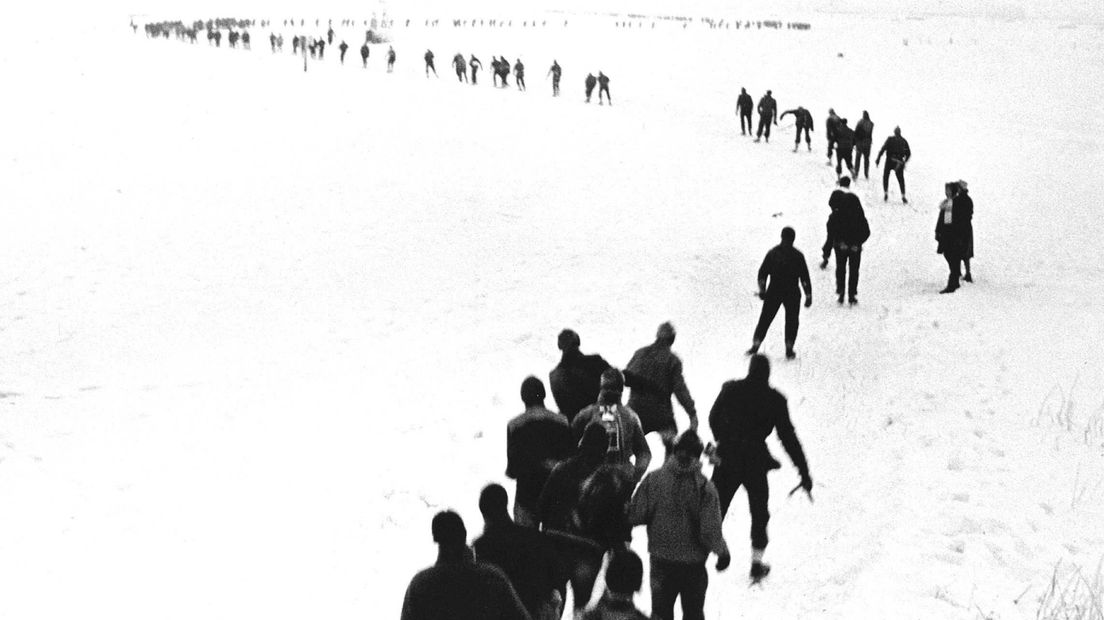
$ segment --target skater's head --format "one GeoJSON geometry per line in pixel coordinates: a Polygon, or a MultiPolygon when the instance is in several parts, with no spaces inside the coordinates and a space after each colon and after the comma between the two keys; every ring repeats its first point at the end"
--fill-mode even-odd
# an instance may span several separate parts
{"type": "Polygon", "coordinates": [[[612,594],[624,596],[630,596],[640,589],[642,582],[643,568],[641,559],[635,552],[626,549],[613,553],[607,567],[606,578],[607,587],[612,594]]]}
{"type": "Polygon", "coordinates": [[[851,181],[849,177],[845,175],[840,178],[838,182],[839,186],[843,188],[849,188],[851,181]]]}
{"type": "Polygon", "coordinates": [[[741,94],[746,94],[746,88],[741,88],[741,94]]]}
{"type": "Polygon", "coordinates": [[[955,183],[959,191],[964,192],[968,191],[968,185],[966,181],[960,179],[955,183]]]}
{"type": "Polygon", "coordinates": [[[619,369],[611,367],[605,370],[600,377],[600,392],[620,396],[624,388],[624,377],[622,373],[619,369]]]}
{"type": "Polygon", "coordinates": [[[870,120],[869,112],[864,110],[862,114],[863,114],[863,119],[866,120],[870,120]]]}
{"type": "Polygon", "coordinates": [[[836,112],[835,114],[834,108],[829,108],[829,112],[828,110],[830,116],[835,116],[836,112]]]}
{"type": "Polygon", "coordinates": [[[955,182],[949,182],[945,184],[945,194],[947,198],[953,198],[957,192],[958,188],[958,184],[955,182]]]}
{"type": "Polygon", "coordinates": [[[558,348],[566,353],[578,351],[581,344],[581,341],[579,335],[571,329],[563,329],[558,336],[558,348]]]}
{"type": "Polygon", "coordinates": [[[672,449],[672,453],[683,465],[687,465],[698,460],[701,456],[704,449],[703,442],[696,432],[692,430],[687,430],[675,440],[672,449]]]}
{"type": "Polygon", "coordinates": [[[761,354],[756,353],[752,355],[749,364],[748,374],[747,376],[748,380],[754,383],[767,384],[770,376],[770,364],[768,358],[761,354]]]}
{"type": "Polygon", "coordinates": [[[846,118],[841,118],[840,123],[841,125],[846,126],[848,123],[848,119],[846,118]]]}
{"type": "Polygon", "coordinates": [[[772,91],[768,89],[766,92],[767,97],[772,95],[772,91]]]}
{"type": "Polygon", "coordinates": [[[463,520],[456,512],[449,510],[438,512],[433,518],[431,528],[434,542],[443,547],[461,547],[466,545],[466,529],[463,520]]]}
{"type": "Polygon", "coordinates": [[[669,346],[675,341],[676,336],[676,332],[673,326],[670,322],[664,322],[657,328],[656,337],[656,341],[660,343],[669,346]]]}
{"type": "Polygon", "coordinates": [[[520,391],[521,398],[526,407],[530,407],[543,405],[546,395],[545,387],[542,381],[534,376],[530,376],[523,380],[520,391]]]}
{"type": "Polygon", "coordinates": [[[493,483],[486,486],[482,491],[479,498],[479,509],[485,521],[489,521],[500,520],[508,515],[507,504],[508,506],[508,499],[507,492],[504,487],[496,483],[493,483]]]}
{"type": "Polygon", "coordinates": [[[791,227],[787,226],[782,229],[781,234],[781,238],[783,245],[792,246],[794,243],[796,236],[795,230],[791,227]]]}
{"type": "Polygon", "coordinates": [[[898,126],[894,128],[894,136],[899,137],[901,136],[901,130],[899,126],[898,126]]]}

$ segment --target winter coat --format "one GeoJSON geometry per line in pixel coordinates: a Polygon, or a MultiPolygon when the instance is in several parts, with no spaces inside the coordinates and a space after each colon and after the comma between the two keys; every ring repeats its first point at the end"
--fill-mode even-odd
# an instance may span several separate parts
{"type": "Polygon", "coordinates": [[[554,530],[574,534],[581,534],[582,528],[576,513],[579,498],[584,481],[602,465],[602,458],[592,459],[585,454],[577,454],[554,468],[539,496],[537,504],[537,517],[544,530],[554,530]]]}
{"type": "Polygon", "coordinates": [[[803,254],[794,247],[781,244],[769,250],[762,263],[758,273],[758,279],[761,289],[766,289],[769,296],[786,297],[799,294],[798,285],[802,285],[807,294],[811,291],[811,282],[806,261],[803,254]],[[769,287],[766,285],[769,278],[769,287]]]}
{"type": "Polygon", "coordinates": [[[473,544],[477,561],[497,566],[504,572],[525,607],[534,618],[538,617],[541,608],[549,601],[552,591],[558,584],[557,558],[552,544],[544,534],[533,529],[520,526],[504,517],[502,521],[487,523],[483,533],[473,544]]]}
{"type": "Polygon", "coordinates": [[[605,429],[609,438],[609,448],[606,455],[606,463],[620,465],[633,472],[633,481],[639,481],[646,472],[651,459],[651,454],[638,415],[630,408],[618,403],[619,396],[601,392],[597,403],[588,407],[579,413],[572,422],[573,437],[576,442],[580,442],[586,429],[590,424],[601,424],[605,429]]]}
{"type": "Polygon", "coordinates": [[[829,237],[836,246],[844,246],[850,250],[860,249],[870,236],[870,228],[859,199],[856,195],[849,191],[843,190],[835,190],[829,203],[833,208],[827,224],[829,237]]]}
{"type": "Polygon", "coordinates": [[[767,471],[781,467],[766,445],[766,439],[775,429],[785,450],[803,477],[808,475],[808,467],[804,453],[791,422],[785,397],[761,378],[747,378],[724,383],[709,415],[709,425],[718,444],[717,453],[721,460],[720,466],[733,471],[748,472],[767,471]]]}
{"type": "Polygon", "coordinates": [[[777,102],[769,95],[764,95],[760,100],[757,109],[760,116],[770,119],[773,117],[773,121],[777,122],[777,102]]]}
{"type": "Polygon", "coordinates": [[[935,231],[935,236],[938,243],[936,253],[956,255],[960,258],[972,257],[972,220],[973,202],[965,190],[961,190],[952,200],[951,223],[947,224],[944,217],[944,212],[940,208],[935,231]]]}
{"type": "Polygon", "coordinates": [[[626,384],[631,390],[627,405],[638,414],[642,421],[642,425],[651,428],[659,428],[669,422],[673,425],[674,413],[671,401],[672,394],[676,397],[683,408],[691,415],[696,415],[695,405],[684,380],[681,360],[666,344],[654,343],[636,351],[624,371],[626,384]]]}
{"type": "Polygon", "coordinates": [[[601,374],[611,366],[599,355],[583,355],[579,353],[565,353],[560,362],[549,374],[551,392],[560,412],[571,422],[582,409],[596,402],[599,392],[601,374]]]}
{"type": "Polygon", "coordinates": [[[834,113],[829,115],[825,123],[826,136],[829,141],[835,141],[837,130],[840,124],[840,117],[834,113]]]}
{"type": "Polygon", "coordinates": [[[603,464],[588,476],[581,485],[576,510],[581,535],[596,542],[603,548],[613,548],[631,540],[631,530],[627,516],[628,506],[636,483],[630,470],[620,465],[603,464]]]}
{"type": "Polygon", "coordinates": [[[854,148],[855,140],[854,130],[841,122],[837,126],[835,132],[835,140],[838,152],[843,152],[851,151],[854,148]]]}
{"type": "Polygon", "coordinates": [[[507,465],[506,474],[509,478],[517,480],[516,503],[527,508],[535,508],[540,493],[554,466],[575,453],[569,424],[563,415],[549,411],[541,406],[530,407],[507,424],[507,465]]]}
{"type": "Polygon", "coordinates": [[[435,565],[417,573],[411,581],[406,592],[400,620],[532,620],[505,574],[499,569],[493,566],[475,563],[469,559],[447,561],[440,558],[435,565]]]}
{"type": "Polygon", "coordinates": [[[647,525],[648,549],[651,556],[667,561],[699,564],[705,562],[710,552],[722,556],[728,554],[728,548],[722,535],[720,507],[718,493],[712,482],[701,473],[701,461],[696,460],[685,466],[676,458],[669,458],[660,469],[651,472],[644,478],[632,499],[629,510],[630,525],[647,525]]]}
{"type": "Polygon", "coordinates": [[[784,119],[788,115],[792,114],[795,118],[795,124],[798,129],[808,128],[810,130],[814,129],[812,114],[808,110],[802,109],[794,109],[792,110],[787,110],[781,114],[780,119],[784,119]]]}
{"type": "Polygon", "coordinates": [[[873,123],[867,117],[859,120],[855,127],[854,134],[856,146],[868,153],[872,142],[873,123]]]}
{"type": "Polygon", "coordinates": [[[888,137],[877,155],[876,159],[880,159],[883,153],[887,156],[887,161],[895,163],[905,162],[911,157],[911,153],[908,142],[902,137],[893,135],[888,137]]]}
{"type": "Polygon", "coordinates": [[[741,114],[750,115],[753,109],[753,101],[751,95],[744,93],[737,98],[737,111],[741,114]]]}

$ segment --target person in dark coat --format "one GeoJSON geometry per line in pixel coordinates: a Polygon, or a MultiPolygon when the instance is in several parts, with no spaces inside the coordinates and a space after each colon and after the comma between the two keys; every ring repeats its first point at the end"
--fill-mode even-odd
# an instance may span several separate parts
{"type": "Polygon", "coordinates": [[[466,544],[466,529],[459,515],[451,511],[442,511],[433,518],[432,527],[433,539],[439,546],[438,558],[435,565],[421,571],[414,576],[406,590],[400,620],[532,620],[506,575],[498,567],[476,563],[472,553],[466,544]]]}
{"type": "Polygon", "coordinates": [[[800,285],[804,289],[806,309],[812,305],[812,289],[806,261],[803,254],[794,247],[795,231],[790,227],[784,227],[781,233],[781,243],[768,251],[758,273],[759,296],[764,302],[759,320],[753,336],[753,343],[747,352],[748,356],[757,353],[774,318],[780,307],[785,307],[785,339],[787,360],[796,357],[794,346],[798,330],[801,295],[800,285]]]}
{"type": "Polygon", "coordinates": [[[836,167],[837,177],[841,176],[844,163],[850,176],[854,176],[854,171],[852,159],[854,144],[854,131],[848,126],[848,122],[846,118],[841,118],[836,128],[835,138],[837,162],[836,167]]]}
{"type": "Polygon", "coordinates": [[[393,48],[394,47],[389,46],[387,60],[387,69],[388,73],[392,72],[396,59],[396,53],[393,48]]]}
{"type": "Polygon", "coordinates": [[[459,52],[453,58],[452,63],[459,82],[467,82],[467,63],[464,57],[459,52]]]}
{"type": "Polygon", "coordinates": [[[525,90],[526,88],[524,78],[524,73],[525,69],[523,64],[518,58],[513,68],[515,78],[515,82],[517,85],[519,90],[525,90]]]}
{"type": "Polygon", "coordinates": [[[867,111],[863,111],[863,118],[855,125],[854,135],[856,151],[855,168],[856,179],[860,165],[862,166],[863,174],[865,179],[869,179],[869,160],[872,143],[872,134],[874,126],[867,111]]]}
{"type": "Polygon", "coordinates": [[[695,404],[684,379],[681,359],[671,349],[676,337],[675,329],[669,322],[665,322],[657,329],[655,342],[635,351],[624,372],[626,385],[631,390],[627,405],[640,416],[643,433],[658,432],[669,454],[671,444],[678,433],[671,398],[675,397],[690,419],[690,429],[697,430],[698,422],[695,404]]]}
{"type": "Polygon", "coordinates": [[[360,49],[360,53],[362,60],[362,67],[366,68],[368,59],[370,55],[370,49],[367,43],[363,43],[360,49]]]}
{"type": "Polygon", "coordinates": [[[323,40],[319,39],[317,42],[318,52],[318,57],[320,60],[324,59],[324,50],[327,43],[323,40]]]}
{"type": "Polygon", "coordinates": [[[827,163],[831,166],[833,151],[837,135],[837,131],[839,124],[840,118],[835,112],[833,108],[830,108],[828,117],[825,123],[825,128],[827,143],[827,163]]]}
{"type": "Polygon", "coordinates": [[[754,104],[751,96],[747,93],[745,88],[741,88],[741,94],[738,96],[736,108],[737,114],[740,119],[741,135],[745,135],[753,131],[752,118],[752,112],[754,108],[754,104]],[[745,128],[745,120],[746,122],[746,131],[745,128]]]}
{"type": "Polygon", "coordinates": [[[628,549],[612,552],[606,574],[606,590],[594,608],[586,611],[580,616],[581,620],[648,620],[648,617],[633,604],[634,595],[642,586],[643,563],[636,553],[628,549]]]}
{"type": "Polygon", "coordinates": [[[827,224],[829,238],[833,244],[836,255],[836,288],[838,303],[842,304],[844,299],[845,284],[850,306],[857,303],[857,287],[861,260],[862,244],[866,242],[870,235],[870,229],[859,198],[850,191],[850,178],[844,176],[839,181],[839,189],[834,191],[829,201],[832,211],[827,224]]]}
{"type": "Polygon", "coordinates": [[[592,93],[597,83],[597,78],[592,74],[588,74],[585,80],[585,86],[586,102],[589,103],[590,102],[592,93]]]}
{"type": "Polygon", "coordinates": [[[471,84],[476,86],[477,82],[477,71],[483,67],[480,60],[472,54],[470,59],[469,64],[471,71],[471,84]]]}
{"type": "Polygon", "coordinates": [[[761,560],[768,543],[767,526],[770,516],[768,508],[769,493],[768,472],[781,467],[766,445],[766,440],[773,431],[777,431],[778,437],[801,477],[800,485],[810,496],[813,485],[805,455],[790,418],[786,398],[769,385],[770,365],[766,357],[756,354],[751,357],[747,378],[724,383],[709,415],[709,423],[716,441],[719,464],[713,469],[712,480],[718,491],[722,518],[726,515],[736,491],[741,485],[746,488],[751,516],[752,578],[759,579],[769,573],[769,566],[761,560]]]}
{"type": "Polygon", "coordinates": [[[580,352],[581,339],[577,333],[570,329],[565,329],[559,333],[557,341],[558,347],[562,354],[560,362],[550,373],[549,377],[552,394],[559,410],[567,419],[570,424],[581,410],[597,401],[602,373],[611,366],[598,354],[585,355],[580,352]]]}
{"type": "Polygon", "coordinates": [[[757,134],[755,142],[759,142],[765,135],[766,141],[769,143],[770,130],[772,119],[775,126],[778,124],[778,119],[777,102],[773,99],[771,90],[767,90],[765,95],[760,100],[757,107],[759,115],[759,122],[757,134]]]}
{"type": "Polygon", "coordinates": [[[811,113],[800,105],[796,109],[788,110],[781,114],[780,119],[784,119],[787,115],[794,114],[796,131],[795,140],[794,153],[798,150],[803,130],[804,132],[808,150],[811,151],[811,142],[810,133],[813,129],[813,119],[811,113]]]}
{"type": "Polygon", "coordinates": [[[343,39],[339,46],[339,59],[341,64],[343,64],[346,53],[349,46],[347,44],[343,39]]]}
{"type": "Polygon", "coordinates": [[[877,155],[875,163],[879,165],[883,155],[886,155],[886,164],[883,170],[883,182],[884,200],[888,202],[888,192],[889,176],[891,171],[895,172],[899,185],[903,203],[908,204],[905,190],[904,169],[911,156],[911,152],[907,140],[902,137],[900,127],[896,127],[892,136],[887,139],[877,155]]]}
{"type": "Polygon", "coordinates": [[[963,252],[963,260],[964,274],[962,280],[969,283],[973,283],[970,262],[974,255],[974,236],[972,223],[973,211],[973,203],[968,194],[968,186],[967,182],[963,180],[956,181],[957,191],[955,200],[959,201],[964,204],[960,207],[963,214],[966,242],[963,252]]]}
{"type": "Polygon", "coordinates": [[[558,616],[562,607],[562,599],[557,589],[558,581],[558,564],[554,548],[545,535],[533,529],[520,526],[512,522],[507,512],[507,492],[500,484],[489,484],[480,494],[479,507],[484,520],[484,533],[472,543],[477,561],[493,565],[501,569],[510,581],[520,600],[534,620],[558,616]]]}
{"type": "Polygon", "coordinates": [[[946,287],[939,292],[943,294],[952,293],[959,288],[959,280],[961,276],[961,262],[969,250],[972,213],[973,208],[972,200],[961,186],[961,182],[945,184],[946,198],[941,205],[935,231],[935,237],[938,243],[937,252],[943,255],[948,264],[949,274],[946,287]]]}
{"type": "Polygon", "coordinates": [[[639,482],[647,470],[651,460],[651,452],[645,437],[639,417],[631,408],[621,404],[624,382],[623,374],[617,368],[609,368],[602,373],[599,393],[597,402],[580,411],[572,422],[572,435],[579,441],[591,425],[601,427],[607,436],[606,462],[620,467],[631,474],[634,483],[639,482]]]}
{"type": "Polygon", "coordinates": [[[599,87],[599,93],[600,105],[602,104],[604,95],[604,97],[612,107],[612,100],[609,89],[609,85],[610,79],[604,73],[600,71],[597,79],[599,87]]]}
{"type": "Polygon", "coordinates": [[[732,558],[722,532],[719,498],[716,488],[701,472],[702,442],[695,431],[687,431],[674,442],[673,455],[661,468],[646,475],[633,497],[629,509],[629,524],[647,526],[651,571],[652,614],[656,620],[673,620],[675,599],[680,597],[684,620],[703,620],[708,577],[705,564],[711,552],[718,555],[717,568],[723,572],[732,558]]]}
{"type": "Polygon", "coordinates": [[[434,59],[434,54],[432,51],[427,49],[426,53],[424,54],[425,68],[426,77],[428,78],[429,73],[432,69],[435,77],[439,77],[435,70],[434,59]]]}
{"type": "Polygon", "coordinates": [[[515,521],[521,526],[536,527],[537,523],[536,514],[539,495],[553,468],[560,462],[567,459],[574,451],[574,445],[568,420],[562,414],[551,412],[544,407],[545,391],[543,383],[535,377],[529,376],[522,382],[521,397],[526,410],[507,424],[507,477],[517,481],[513,512],[515,521]]]}
{"type": "Polygon", "coordinates": [[[553,63],[550,68],[548,74],[552,77],[553,95],[555,97],[559,96],[559,85],[562,73],[562,68],[554,58],[553,63]]]}

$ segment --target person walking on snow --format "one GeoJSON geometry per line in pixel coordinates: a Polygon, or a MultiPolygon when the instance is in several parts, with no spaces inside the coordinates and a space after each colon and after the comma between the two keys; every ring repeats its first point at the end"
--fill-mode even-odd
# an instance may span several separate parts
{"type": "Polygon", "coordinates": [[[624,387],[624,378],[620,370],[611,367],[602,373],[600,390],[597,402],[582,410],[572,422],[573,437],[577,440],[581,440],[588,426],[599,426],[605,430],[607,438],[606,462],[620,467],[631,473],[634,484],[639,482],[647,471],[652,457],[650,449],[645,438],[639,417],[631,408],[621,404],[621,400],[624,387]]]}
{"type": "Polygon", "coordinates": [[[348,46],[344,40],[342,40],[339,46],[340,58],[340,63],[343,64],[344,60],[348,47],[348,46]]]}
{"type": "Polygon", "coordinates": [[[361,45],[360,52],[362,60],[362,65],[365,69],[367,65],[367,60],[370,54],[370,49],[367,43],[361,45]]]}
{"type": "Polygon", "coordinates": [[[585,86],[586,102],[589,103],[590,102],[592,93],[597,83],[597,78],[592,74],[588,74],[585,80],[585,86]]]}
{"type": "Polygon", "coordinates": [[[507,463],[506,476],[517,481],[514,499],[513,516],[519,526],[536,527],[537,521],[536,514],[539,495],[553,468],[574,453],[574,446],[570,426],[566,416],[545,409],[544,402],[546,394],[543,383],[535,377],[530,376],[524,380],[521,386],[521,398],[525,407],[524,412],[509,421],[506,431],[507,445],[507,463]]]}
{"type": "Polygon", "coordinates": [[[862,166],[863,174],[865,179],[869,180],[869,161],[872,144],[872,134],[874,125],[867,111],[863,111],[863,118],[855,125],[854,135],[856,150],[856,158],[854,164],[855,175],[856,179],[860,166],[862,166]]]}
{"type": "Polygon", "coordinates": [[[781,231],[781,243],[768,251],[758,272],[759,297],[764,301],[761,314],[753,336],[753,343],[747,352],[748,356],[757,353],[774,318],[781,306],[785,308],[785,342],[787,359],[796,358],[794,347],[798,331],[801,294],[800,286],[804,289],[806,309],[812,305],[812,287],[804,255],[794,247],[795,230],[787,226],[781,231]]]}
{"type": "Polygon", "coordinates": [[[848,122],[846,118],[841,118],[836,129],[836,151],[837,161],[836,170],[838,179],[842,174],[842,168],[845,163],[849,174],[854,177],[854,172],[852,160],[852,154],[854,146],[854,131],[848,126],[848,122]]]}
{"type": "Polygon", "coordinates": [[[610,105],[612,106],[612,100],[609,89],[609,85],[610,79],[604,73],[600,71],[598,77],[600,105],[602,105],[603,95],[610,105]]]}
{"type": "Polygon", "coordinates": [[[454,56],[452,61],[458,80],[458,81],[462,83],[467,81],[467,64],[462,54],[458,53],[454,56]]]}
{"type": "Polygon", "coordinates": [[[757,110],[759,114],[759,125],[755,142],[759,142],[763,138],[765,133],[766,142],[769,143],[770,129],[772,119],[774,126],[778,124],[777,113],[777,102],[773,99],[771,90],[767,90],[765,94],[758,103],[757,110]]]}
{"type": "Polygon", "coordinates": [[[396,60],[396,54],[393,47],[389,46],[387,60],[387,72],[391,73],[396,60]]]}
{"type": "Polygon", "coordinates": [[[828,237],[833,242],[836,255],[836,291],[839,305],[844,302],[845,283],[850,306],[857,303],[857,288],[861,258],[862,246],[870,237],[870,228],[859,199],[850,189],[850,178],[844,176],[839,181],[839,189],[834,191],[829,201],[832,211],[827,223],[828,237]]]}
{"type": "Polygon", "coordinates": [[[736,491],[742,486],[746,488],[751,518],[752,563],[749,576],[756,582],[769,574],[770,566],[762,561],[768,542],[767,527],[770,517],[768,506],[769,494],[768,472],[781,466],[768,449],[766,439],[775,432],[800,475],[800,487],[811,497],[813,485],[805,455],[790,418],[786,398],[769,384],[770,364],[765,356],[756,354],[751,357],[747,378],[725,382],[709,414],[710,427],[717,442],[716,456],[720,459],[713,472],[712,481],[718,492],[722,519],[726,515],[736,491]]]}
{"type": "Polygon", "coordinates": [[[559,85],[562,73],[562,69],[556,60],[554,59],[553,63],[549,70],[548,75],[552,76],[553,96],[555,97],[559,97],[559,85]]]}
{"type": "Polygon", "coordinates": [[[946,287],[939,292],[943,294],[952,293],[958,289],[963,257],[971,250],[972,222],[973,203],[967,192],[965,181],[959,181],[955,183],[946,183],[945,188],[947,197],[941,205],[934,236],[938,244],[937,252],[943,255],[948,265],[949,273],[946,287]]]}
{"type": "Polygon", "coordinates": [[[898,181],[903,203],[908,204],[905,189],[904,169],[911,156],[911,152],[907,140],[901,136],[900,127],[896,127],[893,134],[885,141],[876,158],[875,162],[878,166],[884,154],[886,158],[886,164],[883,170],[883,181],[884,201],[888,201],[889,176],[891,171],[895,173],[898,181]]]}
{"type": "Polygon", "coordinates": [[[520,59],[517,59],[513,69],[515,77],[515,81],[519,90],[523,91],[526,90],[524,78],[524,66],[520,59]]]}
{"type": "Polygon", "coordinates": [[[833,150],[835,143],[840,119],[835,112],[833,108],[830,108],[828,117],[825,123],[825,127],[827,143],[827,164],[831,166],[832,160],[833,150]]]}
{"type": "Polygon", "coordinates": [[[752,121],[752,112],[754,108],[754,104],[751,96],[747,93],[745,88],[741,88],[741,92],[737,100],[737,114],[740,120],[741,131],[741,135],[745,135],[752,132],[753,128],[752,121]]]}
{"type": "Polygon", "coordinates": [[[598,354],[585,355],[580,352],[581,341],[580,336],[572,329],[565,329],[558,334],[557,343],[558,349],[562,352],[560,361],[549,375],[550,388],[560,413],[564,415],[570,424],[581,410],[596,402],[600,391],[601,376],[611,365],[598,354]]]}
{"type": "Polygon", "coordinates": [[[685,382],[681,360],[671,349],[676,337],[675,329],[668,321],[658,327],[655,340],[652,344],[641,348],[635,352],[624,371],[626,386],[631,389],[628,405],[640,418],[644,433],[658,432],[668,455],[677,431],[671,398],[675,396],[689,417],[691,430],[697,430],[698,420],[695,405],[685,382]]]}
{"type": "Polygon", "coordinates": [[[432,70],[435,77],[439,77],[435,69],[434,62],[434,54],[431,50],[427,50],[424,56],[426,77],[428,78],[429,72],[432,70]]]}
{"type": "Polygon", "coordinates": [[[801,139],[802,132],[804,131],[808,150],[811,151],[811,142],[810,133],[813,129],[813,119],[811,113],[800,105],[796,109],[788,110],[781,114],[780,119],[784,119],[788,115],[793,115],[795,119],[795,124],[796,130],[794,152],[798,150],[801,139]]]}
{"type": "Polygon", "coordinates": [[[469,62],[469,66],[471,70],[471,84],[476,86],[477,82],[477,73],[479,69],[482,69],[482,65],[480,60],[472,54],[469,62]]]}

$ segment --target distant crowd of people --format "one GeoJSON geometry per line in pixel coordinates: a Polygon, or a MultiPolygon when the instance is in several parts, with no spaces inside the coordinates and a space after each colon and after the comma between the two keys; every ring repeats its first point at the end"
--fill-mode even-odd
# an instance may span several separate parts
{"type": "Polygon", "coordinates": [[[634,527],[647,528],[652,619],[673,619],[676,600],[680,602],[683,619],[703,619],[708,583],[706,560],[714,554],[718,571],[725,571],[733,559],[721,527],[737,489],[746,488],[751,519],[749,579],[754,583],[767,576],[768,472],[780,467],[765,442],[775,432],[801,477],[793,492],[803,490],[811,497],[813,484],[805,455],[791,421],[785,397],[769,384],[770,364],[766,356],[752,355],[746,378],[724,382],[707,418],[716,444],[702,445],[695,402],[684,379],[681,358],[671,350],[677,335],[671,323],[661,324],[653,342],[635,351],[622,371],[597,354],[583,354],[579,334],[567,328],[558,335],[561,360],[548,376],[558,413],[547,409],[545,383],[532,375],[519,388],[524,411],[506,424],[506,476],[517,481],[510,515],[506,489],[495,483],[484,488],[479,500],[485,528],[469,549],[462,519],[450,510],[435,515],[431,531],[440,548],[436,564],[414,576],[404,598],[403,620],[508,618],[561,619],[568,586],[573,594],[572,619],[647,618],[633,606],[633,595],[642,585],[642,562],[629,547],[634,527]],[[649,472],[653,456],[645,436],[656,432],[665,448],[661,467],[649,472]],[[594,608],[587,609],[603,562],[606,566],[605,588],[594,608]],[[677,401],[689,418],[689,427],[679,434],[672,399],[677,401]],[[705,461],[714,467],[709,478],[702,472],[705,461]]]}

